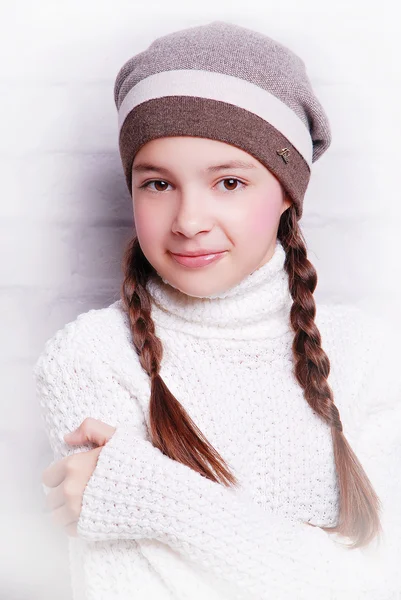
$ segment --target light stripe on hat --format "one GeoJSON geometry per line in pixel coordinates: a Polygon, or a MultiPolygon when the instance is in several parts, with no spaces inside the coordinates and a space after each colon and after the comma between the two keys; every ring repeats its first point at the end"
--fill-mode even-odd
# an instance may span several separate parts
{"type": "Polygon", "coordinates": [[[207,70],[182,69],[165,71],[151,75],[141,80],[128,92],[123,101],[118,112],[118,127],[120,131],[127,116],[135,107],[149,100],[169,96],[188,96],[199,97],[228,103],[239,107],[255,114],[269,123],[286,137],[302,156],[310,168],[312,164],[313,145],[309,131],[303,122],[291,108],[274,95],[258,86],[241,78],[207,70]]]}

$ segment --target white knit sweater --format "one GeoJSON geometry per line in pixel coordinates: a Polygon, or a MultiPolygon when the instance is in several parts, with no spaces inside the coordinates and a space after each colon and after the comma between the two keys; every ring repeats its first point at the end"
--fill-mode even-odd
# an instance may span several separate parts
{"type": "Polygon", "coordinates": [[[291,303],[282,245],[278,241],[272,259],[229,291],[210,298],[195,298],[184,295],[159,277],[149,281],[156,332],[164,344],[161,377],[209,441],[224,458],[241,483],[240,489],[232,489],[211,481],[161,453],[149,440],[149,416],[150,380],[139,364],[121,301],[82,314],[56,333],[47,343],[34,368],[37,394],[55,461],[74,452],[89,450],[91,446],[71,447],[62,440],[65,433],[76,429],[87,416],[102,420],[118,429],[102,449],[94,472],[85,489],[77,539],[69,537],[71,576],[74,600],[154,599],[261,600],[343,599],[400,600],[401,585],[396,566],[401,554],[401,494],[400,490],[401,386],[394,337],[383,321],[349,305],[317,305],[316,322],[332,367],[329,378],[346,436],[368,474],[383,504],[384,540],[365,549],[349,550],[339,545],[341,539],[304,523],[335,524],[338,510],[338,492],[330,429],[309,406],[292,372],[292,343],[294,336],[289,319],[291,303]]]}

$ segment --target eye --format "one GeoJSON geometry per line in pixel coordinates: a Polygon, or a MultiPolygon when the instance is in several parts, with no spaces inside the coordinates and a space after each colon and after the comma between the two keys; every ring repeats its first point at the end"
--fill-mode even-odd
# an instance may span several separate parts
{"type": "MultiPolygon", "coordinates": [[[[140,186],[139,185],[140,189],[144,189],[149,187],[148,186],[152,183],[160,183],[168,185],[164,180],[152,180],[147,182],[146,182],[140,186]]],[[[163,190],[151,190],[156,192],[161,191],[165,191],[163,190]]]]}
{"type": "MultiPolygon", "coordinates": [[[[232,182],[236,182],[240,183],[243,187],[246,187],[246,184],[235,178],[226,178],[217,183],[228,182],[230,182],[230,186],[232,185],[232,182]]],[[[237,191],[238,187],[238,186],[233,187],[235,188],[229,187],[228,190],[229,191],[237,191]]]]}

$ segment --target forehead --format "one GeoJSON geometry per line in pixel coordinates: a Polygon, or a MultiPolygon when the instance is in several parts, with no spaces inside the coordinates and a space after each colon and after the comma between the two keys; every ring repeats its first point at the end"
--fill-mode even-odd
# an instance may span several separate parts
{"type": "Polygon", "coordinates": [[[132,173],[157,172],[168,175],[185,169],[200,175],[212,174],[222,170],[239,169],[250,171],[265,168],[260,162],[247,152],[231,144],[207,138],[184,136],[160,137],[152,140],[143,145],[135,155],[132,168],[132,173]]]}
{"type": "MultiPolygon", "coordinates": [[[[237,160],[232,160],[217,164],[211,164],[205,167],[198,168],[198,174],[203,175],[210,173],[212,174],[218,172],[231,169],[242,170],[256,170],[256,165],[245,161],[237,160]]],[[[173,169],[163,165],[164,164],[158,164],[148,161],[140,161],[133,166],[133,173],[157,172],[168,175],[173,173],[173,169]]]]}

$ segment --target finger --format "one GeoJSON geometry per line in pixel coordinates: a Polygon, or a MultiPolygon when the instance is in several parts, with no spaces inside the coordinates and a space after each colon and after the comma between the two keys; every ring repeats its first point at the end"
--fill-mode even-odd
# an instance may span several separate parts
{"type": "Polygon", "coordinates": [[[57,486],[65,479],[66,471],[66,466],[68,457],[64,457],[64,458],[60,460],[53,463],[43,471],[42,476],[42,483],[48,487],[52,488],[57,486]]]}
{"type": "Polygon", "coordinates": [[[116,428],[105,423],[99,420],[87,417],[77,429],[65,435],[64,439],[68,445],[82,445],[88,443],[92,443],[98,446],[102,446],[111,438],[114,433],[116,428]]]}
{"type": "Polygon", "coordinates": [[[65,484],[65,479],[61,484],[51,490],[46,496],[46,505],[49,511],[50,512],[60,507],[65,503],[66,499],[65,484]]]}
{"type": "Polygon", "coordinates": [[[65,529],[68,536],[73,537],[78,537],[77,530],[77,521],[74,522],[66,526],[65,529]]]}
{"type": "Polygon", "coordinates": [[[98,457],[103,447],[101,446],[87,451],[79,452],[69,457],[65,465],[65,475],[64,479],[59,485],[52,488],[46,495],[46,504],[49,510],[53,510],[61,506],[66,502],[69,502],[71,498],[82,496],[83,491],[91,474],[96,466],[98,457]]]}
{"type": "Polygon", "coordinates": [[[65,527],[78,520],[80,512],[80,501],[75,501],[68,504],[66,503],[51,512],[51,519],[54,524],[58,526],[65,527]]]}

